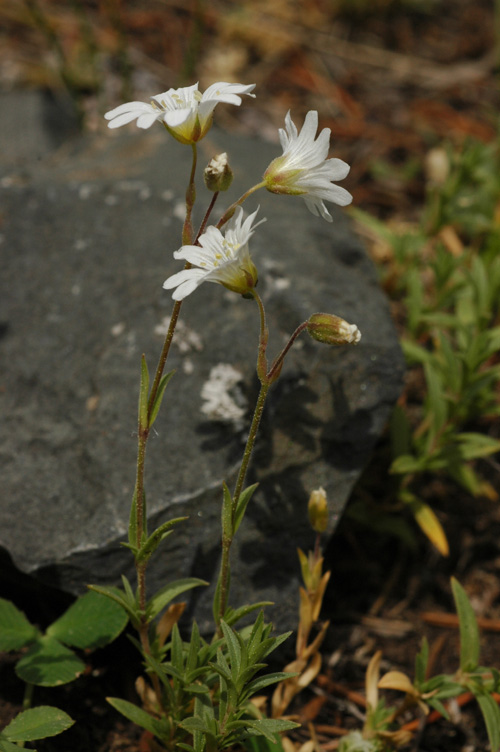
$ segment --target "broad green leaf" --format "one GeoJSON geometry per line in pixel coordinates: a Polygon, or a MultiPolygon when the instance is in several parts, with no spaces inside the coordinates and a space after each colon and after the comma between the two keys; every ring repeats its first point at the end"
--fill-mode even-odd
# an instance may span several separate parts
{"type": "Polygon", "coordinates": [[[104,595],[90,591],[80,598],[55,622],[48,628],[47,634],[70,646],[82,649],[97,649],[113,641],[124,629],[128,621],[128,617],[123,607],[104,595]]]}
{"type": "Polygon", "coordinates": [[[15,669],[17,674],[23,681],[40,686],[57,686],[74,680],[84,671],[85,665],[75,654],[56,639],[49,636],[42,636],[32,645],[16,665],[15,669]]]}
{"type": "Polygon", "coordinates": [[[145,356],[142,354],[141,363],[141,375],[139,395],[139,428],[143,430],[148,429],[148,405],[149,383],[149,374],[145,356]]]}
{"type": "Polygon", "coordinates": [[[141,727],[149,731],[160,739],[164,737],[167,731],[167,724],[155,718],[145,711],[140,708],[136,705],[120,698],[107,697],[107,702],[114,708],[129,720],[141,727]]]}
{"type": "Polygon", "coordinates": [[[239,497],[236,507],[235,515],[234,520],[234,533],[235,535],[242,521],[248,504],[253,494],[258,486],[258,483],[257,483],[250,486],[243,490],[239,497]]]}
{"type": "Polygon", "coordinates": [[[484,695],[476,695],[476,699],[481,710],[485,723],[492,752],[500,749],[500,709],[494,699],[491,695],[486,694],[484,695]]]}
{"type": "Polygon", "coordinates": [[[159,545],[167,536],[171,532],[170,528],[179,523],[189,518],[187,517],[181,517],[166,522],[159,526],[141,546],[137,554],[136,559],[137,564],[143,563],[149,559],[159,545]]]}
{"type": "Polygon", "coordinates": [[[5,651],[17,650],[34,641],[40,634],[36,627],[32,625],[21,611],[10,601],[0,598],[0,650],[5,651]]]}
{"type": "Polygon", "coordinates": [[[454,578],[451,579],[452,591],[459,620],[460,640],[460,668],[463,673],[467,673],[476,669],[478,665],[480,648],[479,641],[479,630],[475,614],[464,590],[458,581],[454,578]]]}
{"type": "Polygon", "coordinates": [[[2,732],[10,741],[19,742],[31,741],[45,738],[55,736],[70,728],[74,723],[73,719],[63,711],[57,708],[49,706],[40,706],[23,711],[15,717],[2,732]]]}
{"type": "Polygon", "coordinates": [[[198,578],[184,578],[169,583],[159,590],[149,601],[146,608],[149,618],[153,618],[173,599],[190,589],[203,585],[208,585],[207,582],[198,578]]]}
{"type": "Polygon", "coordinates": [[[176,371],[174,369],[163,376],[160,381],[154,402],[151,411],[149,421],[149,427],[152,426],[157,416],[162,402],[166,387],[168,383],[176,371]]]}

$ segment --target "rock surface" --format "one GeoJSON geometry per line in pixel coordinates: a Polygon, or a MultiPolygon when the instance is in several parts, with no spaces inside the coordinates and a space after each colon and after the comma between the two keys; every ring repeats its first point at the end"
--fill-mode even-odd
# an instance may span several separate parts
{"type": "MultiPolygon", "coordinates": [[[[81,593],[86,583],[116,583],[122,571],[133,579],[130,554],[118,544],[126,535],[136,456],[136,416],[140,358],[143,351],[153,372],[171,309],[170,295],[161,288],[165,278],[181,268],[171,255],[180,245],[184,189],[192,151],[174,142],[162,130],[117,132],[59,141],[45,118],[30,119],[24,150],[16,129],[25,127],[21,119],[8,121],[1,106],[0,127],[7,143],[10,129],[17,151],[2,157],[1,199],[2,203],[0,324],[1,392],[0,456],[4,496],[0,510],[0,543],[20,570],[68,592],[81,593]]],[[[297,546],[307,549],[313,543],[305,508],[310,491],[322,484],[329,496],[331,532],[400,392],[403,362],[386,301],[377,283],[376,272],[343,214],[332,207],[333,225],[311,215],[300,198],[279,197],[260,190],[245,205],[267,219],[250,242],[269,319],[271,356],[281,348],[294,328],[315,311],[333,312],[358,325],[363,335],[359,347],[328,348],[303,335],[288,357],[283,372],[270,397],[248,480],[260,483],[233,551],[232,604],[259,599],[276,601],[268,615],[282,627],[293,627],[297,605],[297,546]]],[[[214,582],[218,569],[221,484],[234,479],[257,389],[255,373],[258,314],[254,303],[208,283],[186,300],[168,369],[176,368],[148,447],[146,485],[151,523],[189,514],[151,562],[149,581],[151,588],[176,577],[197,576],[214,582]]],[[[235,174],[234,190],[220,201],[220,210],[259,179],[267,164],[281,152],[277,145],[222,134],[214,129],[200,145],[201,168],[219,151],[227,151],[235,174]]],[[[211,589],[193,591],[192,604],[203,629],[209,624],[211,589]]],[[[199,179],[198,198],[203,207],[208,195],[199,179]]],[[[28,108],[45,107],[34,93],[28,108]]]]}

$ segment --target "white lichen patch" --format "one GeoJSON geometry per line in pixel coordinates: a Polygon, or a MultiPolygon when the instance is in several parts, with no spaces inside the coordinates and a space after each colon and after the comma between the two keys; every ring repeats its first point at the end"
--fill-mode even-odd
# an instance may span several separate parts
{"type": "MultiPolygon", "coordinates": [[[[177,322],[176,329],[173,341],[173,345],[177,347],[181,354],[186,354],[193,351],[200,352],[203,350],[203,342],[199,334],[195,331],[189,328],[181,318],[177,322]]],[[[154,333],[162,337],[166,337],[170,323],[170,317],[166,316],[154,329],[154,333]]]]}
{"type": "Polygon", "coordinates": [[[245,408],[236,402],[235,397],[231,392],[243,379],[243,375],[230,364],[220,363],[212,368],[208,379],[203,385],[201,391],[201,397],[204,402],[201,408],[201,412],[212,420],[216,420],[240,424],[245,414],[245,408]]]}

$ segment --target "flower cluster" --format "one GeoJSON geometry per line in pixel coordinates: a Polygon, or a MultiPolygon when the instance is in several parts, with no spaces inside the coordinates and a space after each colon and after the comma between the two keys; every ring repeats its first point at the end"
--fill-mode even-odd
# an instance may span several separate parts
{"type": "MultiPolygon", "coordinates": [[[[298,131],[288,112],[285,118],[285,129],[280,129],[279,133],[283,154],[272,161],[264,173],[263,180],[240,199],[239,204],[257,188],[265,187],[270,193],[301,196],[312,213],[332,223],[332,218],[325,205],[325,200],[343,206],[352,202],[351,193],[334,183],[348,176],[349,166],[338,158],[328,158],[331,131],[326,127],[318,134],[318,112],[310,111],[306,116],[302,129],[298,131]]],[[[252,294],[258,280],[257,270],[251,258],[248,243],[256,227],[264,221],[254,222],[258,210],[245,219],[241,206],[237,205],[224,233],[220,229],[226,221],[224,216],[217,226],[209,226],[192,245],[186,244],[174,253],[174,259],[185,261],[185,268],[169,277],[162,286],[168,290],[173,290],[172,297],[175,301],[182,301],[204,282],[215,282],[234,292],[247,296],[252,294]]],[[[172,89],[152,97],[149,104],[135,101],[119,106],[105,114],[109,128],[117,128],[135,120],[139,128],[148,129],[157,121],[163,124],[170,134],[183,144],[194,144],[204,137],[212,124],[213,111],[219,102],[241,105],[241,95],[253,96],[254,85],[220,82],[212,85],[202,94],[196,84],[186,88],[172,89]]],[[[329,314],[315,314],[307,323],[307,329],[313,338],[331,344],[358,343],[360,335],[357,327],[329,314]]],[[[233,177],[225,153],[214,158],[206,169],[204,175],[206,187],[215,192],[228,189],[233,177]]]]}

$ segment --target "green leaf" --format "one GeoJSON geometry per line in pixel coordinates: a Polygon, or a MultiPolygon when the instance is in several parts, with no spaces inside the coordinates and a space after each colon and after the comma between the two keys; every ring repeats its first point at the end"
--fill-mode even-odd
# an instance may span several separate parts
{"type": "Polygon", "coordinates": [[[389,472],[392,474],[400,474],[404,475],[422,472],[425,467],[425,458],[416,457],[408,454],[404,454],[397,457],[391,464],[389,472]]]}
{"type": "Polygon", "coordinates": [[[222,619],[220,625],[225,638],[231,665],[231,671],[234,681],[240,672],[242,655],[240,643],[236,634],[222,619]]]}
{"type": "Polygon", "coordinates": [[[471,672],[477,668],[479,660],[479,631],[476,618],[465,591],[456,579],[451,578],[452,591],[459,620],[460,640],[460,668],[463,673],[471,672]]]}
{"type": "Polygon", "coordinates": [[[232,626],[238,621],[257,609],[261,609],[265,607],[274,605],[274,603],[269,601],[262,601],[257,603],[240,607],[236,609],[229,607],[224,615],[224,620],[228,626],[232,626]]]}
{"type": "Polygon", "coordinates": [[[148,405],[149,383],[149,374],[145,356],[142,354],[141,363],[141,375],[139,395],[139,428],[143,430],[148,429],[148,405]]]}
{"type": "Polygon", "coordinates": [[[23,711],[15,717],[2,732],[10,741],[19,742],[31,741],[45,738],[55,736],[70,728],[74,723],[73,719],[63,711],[57,708],[49,706],[40,706],[23,711]]]}
{"type": "Polygon", "coordinates": [[[85,665],[75,654],[56,639],[47,635],[38,638],[16,665],[15,669],[17,674],[23,681],[40,686],[57,686],[74,680],[84,671],[85,665]]]}
{"type": "Polygon", "coordinates": [[[169,583],[159,590],[149,601],[146,608],[149,618],[153,618],[172,600],[186,591],[195,587],[210,584],[205,581],[198,578],[184,578],[169,583]]]}
{"type": "Polygon", "coordinates": [[[140,616],[137,608],[135,604],[135,599],[132,595],[132,602],[130,599],[120,588],[104,586],[92,585],[88,586],[90,590],[105,596],[109,598],[121,606],[129,616],[134,625],[138,625],[140,620],[140,616]]]}
{"type": "Polygon", "coordinates": [[[296,673],[284,672],[275,672],[259,677],[251,682],[245,687],[244,692],[245,696],[252,696],[268,686],[280,682],[297,675],[296,673]]]}
{"type": "Polygon", "coordinates": [[[141,564],[148,560],[160,543],[163,540],[172,532],[169,528],[189,518],[187,517],[181,517],[166,522],[159,526],[149,537],[140,548],[136,556],[136,563],[141,564]]]}
{"type": "Polygon", "coordinates": [[[423,637],[420,652],[416,655],[415,664],[415,680],[416,684],[419,688],[425,682],[429,655],[429,645],[426,637],[423,637]]]}
{"type": "Polygon", "coordinates": [[[290,721],[279,719],[260,719],[256,720],[247,719],[230,722],[226,725],[227,730],[240,729],[255,734],[263,736],[271,742],[276,743],[276,738],[274,734],[300,727],[300,724],[290,721]]]}
{"type": "Polygon", "coordinates": [[[235,535],[242,521],[248,504],[253,494],[258,487],[258,483],[257,483],[250,486],[243,490],[239,497],[236,507],[234,519],[234,533],[235,535]]]}
{"type": "Polygon", "coordinates": [[[500,452],[500,441],[484,434],[472,432],[462,432],[457,435],[456,438],[460,445],[460,455],[465,460],[470,460],[491,455],[500,452]]]}
{"type": "Polygon", "coordinates": [[[280,736],[273,742],[262,736],[252,736],[247,739],[242,740],[241,744],[247,752],[284,752],[284,748],[280,736]]]}
{"type": "Polygon", "coordinates": [[[10,601],[0,598],[0,650],[5,651],[17,650],[34,641],[40,634],[36,627],[31,624],[20,610],[10,601]]]}
{"type": "Polygon", "coordinates": [[[158,720],[134,704],[119,698],[107,697],[107,702],[125,717],[137,725],[149,731],[160,739],[163,738],[168,730],[166,722],[158,720]]]}
{"type": "MultiPolygon", "coordinates": [[[[10,742],[3,736],[3,732],[0,732],[0,752],[20,752],[23,748],[16,744],[10,742]]],[[[32,748],[31,747],[30,752],[38,752],[32,748]]]]}
{"type": "Polygon", "coordinates": [[[485,723],[492,752],[500,749],[500,709],[492,696],[487,694],[485,695],[477,695],[476,698],[482,713],[485,723]]]}
{"type": "Polygon", "coordinates": [[[166,387],[176,370],[172,370],[163,376],[160,381],[154,402],[152,407],[150,416],[149,421],[149,427],[152,426],[158,414],[163,398],[166,387]]]}
{"type": "Polygon", "coordinates": [[[97,649],[113,641],[124,629],[128,621],[128,617],[123,607],[104,595],[90,591],[80,598],[55,622],[48,628],[46,634],[51,636],[70,646],[82,649],[97,649]]]}

